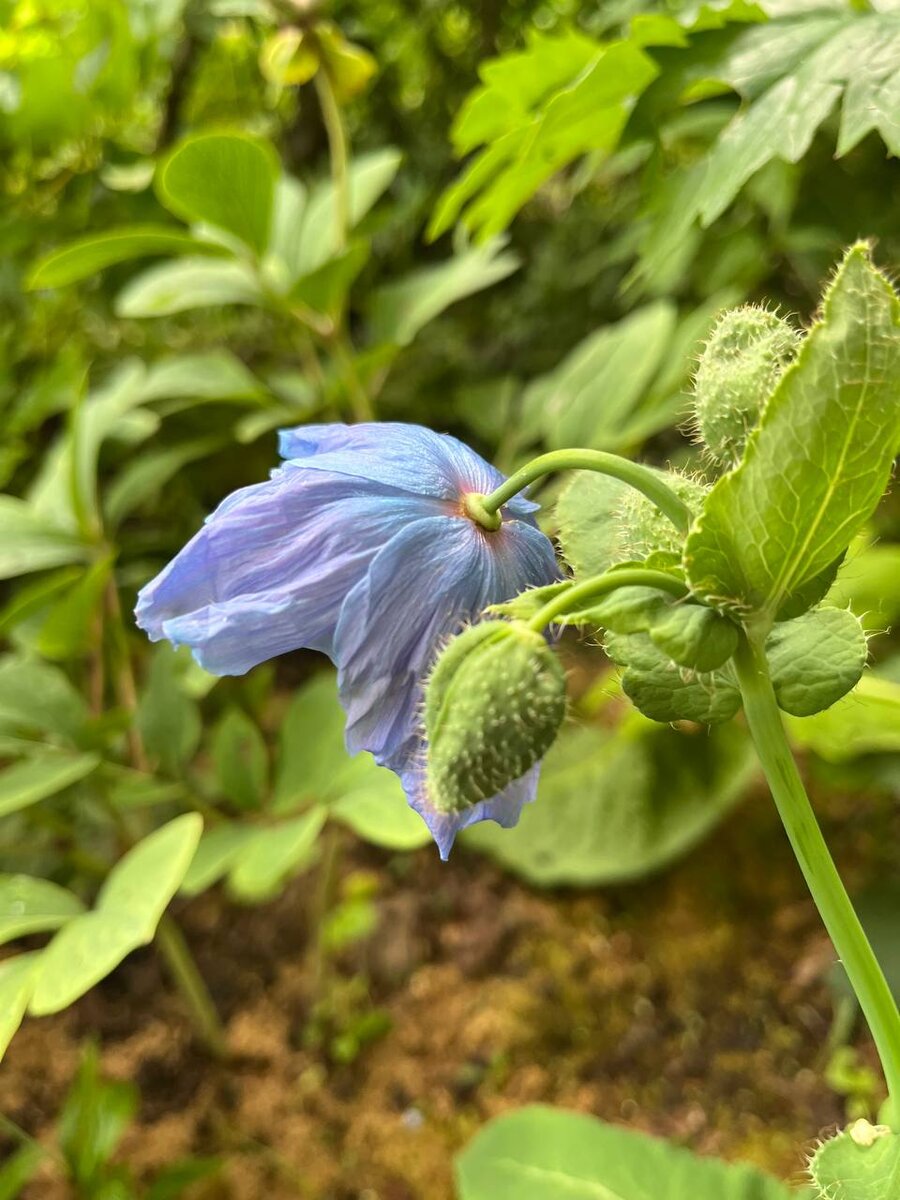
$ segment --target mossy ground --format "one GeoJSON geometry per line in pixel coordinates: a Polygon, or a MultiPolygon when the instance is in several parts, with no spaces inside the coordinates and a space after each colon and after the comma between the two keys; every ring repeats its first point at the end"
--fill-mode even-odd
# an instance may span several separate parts
{"type": "MultiPolygon", "coordinates": [[[[151,950],[135,955],[101,987],[57,1019],[25,1022],[0,1073],[0,1111],[34,1135],[51,1140],[52,1118],[73,1076],[84,1038],[98,1034],[106,1073],[138,1082],[143,1105],[120,1150],[139,1175],[187,1154],[222,1155],[226,1165],[219,1177],[193,1193],[205,1200],[448,1200],[452,1195],[452,1155],[488,1118],[536,1100],[571,1107],[678,1140],[700,1152],[751,1160],[788,1179],[801,1179],[805,1152],[844,1117],[844,1103],[822,1080],[833,1007],[825,981],[833,956],[765,793],[752,796],[709,841],[667,873],[638,885],[580,893],[531,891],[470,852],[458,852],[443,866],[431,850],[396,858],[347,842],[341,862],[343,876],[366,871],[375,890],[378,927],[335,958],[320,980],[326,1016],[317,1028],[338,1027],[348,1012],[375,1012],[387,1029],[347,1064],[332,1061],[329,1037],[311,1037],[315,970],[309,942],[315,878],[301,877],[273,905],[236,909],[215,893],[180,906],[179,916],[227,1025],[232,1062],[213,1063],[199,1049],[169,980],[151,950]]],[[[830,841],[852,885],[861,885],[883,868],[888,845],[898,845],[900,813],[884,799],[819,800],[830,841]]],[[[28,1200],[59,1200],[68,1194],[50,1166],[25,1194],[28,1200]]],[[[868,1039],[857,1034],[862,1061],[876,1065],[868,1039]]]]}

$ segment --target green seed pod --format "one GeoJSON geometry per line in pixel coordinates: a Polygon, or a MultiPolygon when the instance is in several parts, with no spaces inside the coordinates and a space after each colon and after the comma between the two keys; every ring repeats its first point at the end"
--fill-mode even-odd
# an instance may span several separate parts
{"type": "Polygon", "coordinates": [[[794,355],[800,338],[799,333],[775,314],[759,307],[749,305],[723,313],[702,352],[694,381],[695,409],[697,429],[712,458],[721,465],[730,468],[740,460],[749,433],[758,422],[765,404],[794,355]]]}
{"type": "MultiPolygon", "coordinates": [[[[652,554],[662,552],[674,555],[680,562],[683,548],[683,536],[667,517],[642,493],[630,487],[623,490],[622,501],[617,516],[620,529],[620,547],[623,559],[644,560],[652,554]]],[[[659,471],[661,475],[676,494],[694,513],[699,512],[709,488],[701,481],[685,475],[659,471]]]]}
{"type": "Polygon", "coordinates": [[[433,805],[444,812],[458,812],[493,796],[527,772],[549,749],[564,719],[566,703],[565,675],[558,659],[543,637],[522,622],[485,621],[464,631],[448,645],[439,658],[426,688],[425,725],[428,741],[427,780],[433,805]]]}
{"type": "Polygon", "coordinates": [[[738,644],[738,630],[730,620],[711,609],[697,604],[678,604],[670,607],[661,618],[653,622],[649,629],[649,635],[654,644],[678,665],[703,673],[712,671],[722,666],[733,656],[738,644]]]}

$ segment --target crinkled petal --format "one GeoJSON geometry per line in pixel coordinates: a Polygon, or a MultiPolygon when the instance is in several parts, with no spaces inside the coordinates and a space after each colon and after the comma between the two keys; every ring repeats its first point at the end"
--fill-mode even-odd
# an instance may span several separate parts
{"type": "Polygon", "coordinates": [[[203,667],[218,675],[242,674],[262,661],[302,645],[331,654],[334,632],[343,600],[364,575],[373,557],[402,527],[446,508],[436,501],[342,475],[281,469],[269,481],[238,490],[224,501],[173,561],[139,593],[136,620],[153,640],[168,639],[177,645],[188,644],[203,667]]]}
{"type": "MultiPolygon", "coordinates": [[[[385,422],[370,422],[353,425],[331,424],[308,425],[279,431],[279,454],[294,465],[344,474],[417,494],[455,502],[468,492],[485,494],[497,488],[504,480],[503,475],[458,439],[417,425],[385,422]]],[[[515,497],[507,507],[515,516],[534,512],[538,506],[522,497],[515,497]]]]}
{"type": "Polygon", "coordinates": [[[420,520],[398,533],[372,560],[369,570],[344,600],[334,639],[334,658],[338,666],[341,701],[347,714],[347,744],[351,752],[370,750],[379,762],[400,772],[421,747],[419,720],[424,681],[442,645],[465,624],[477,618],[487,605],[511,598],[527,587],[550,583],[560,576],[550,539],[525,521],[507,520],[496,533],[486,533],[465,518],[435,517],[420,520]]]}
{"type": "Polygon", "coordinates": [[[457,834],[463,829],[484,820],[492,820],[504,828],[511,828],[517,824],[523,807],[535,799],[538,785],[541,763],[536,764],[524,775],[511,783],[496,796],[478,803],[459,813],[446,813],[437,808],[429,797],[424,768],[419,763],[400,773],[400,778],[410,806],[421,815],[436,842],[442,860],[447,860],[457,834]]]}

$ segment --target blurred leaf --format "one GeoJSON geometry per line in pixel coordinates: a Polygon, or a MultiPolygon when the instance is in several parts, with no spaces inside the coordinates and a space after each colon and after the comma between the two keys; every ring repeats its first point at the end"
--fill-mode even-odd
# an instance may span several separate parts
{"type": "Polygon", "coordinates": [[[84,560],[89,552],[84,543],[69,531],[58,528],[36,511],[33,505],[14,496],[0,495],[0,580],[84,560]]]}
{"type": "Polygon", "coordinates": [[[335,674],[321,671],[298,691],[282,721],[279,734],[279,752],[274,791],[274,810],[281,812],[295,811],[305,800],[325,801],[340,795],[358,776],[361,758],[353,759],[347,754],[344,741],[344,717],[338,701],[335,674]],[[315,737],[310,737],[309,730],[315,730],[315,737]]]}
{"type": "MultiPolygon", "coordinates": [[[[333,182],[329,180],[315,185],[311,190],[305,207],[298,245],[294,253],[293,266],[297,277],[309,274],[335,256],[338,250],[334,217],[336,203],[333,182]]],[[[390,185],[399,168],[402,157],[398,151],[388,147],[357,156],[350,166],[349,179],[350,227],[355,227],[390,185]]]]}
{"type": "Polygon", "coordinates": [[[823,1200],[893,1200],[900,1177],[900,1135],[886,1127],[873,1128],[867,1121],[861,1121],[820,1144],[809,1161],[809,1172],[823,1200]]]}
{"type": "Polygon", "coordinates": [[[315,31],[324,65],[339,101],[345,102],[363,91],[378,69],[377,61],[368,51],[346,39],[339,28],[331,21],[320,21],[316,23],[315,31]]]}
{"type": "Polygon", "coordinates": [[[293,26],[286,26],[269,35],[262,45],[259,61],[261,71],[265,78],[280,87],[300,86],[313,78],[319,68],[319,56],[315,38],[305,31],[293,26]]]}
{"type": "Polygon", "coordinates": [[[146,452],[127,464],[106,489],[104,500],[104,514],[107,525],[114,530],[135,510],[156,497],[164,486],[187,464],[210,455],[227,443],[225,437],[213,435],[146,452]]]}
{"type": "Polygon", "coordinates": [[[893,543],[867,544],[868,540],[864,534],[861,539],[852,545],[832,587],[827,596],[827,602],[835,607],[844,608],[849,607],[860,616],[867,630],[881,631],[900,619],[900,588],[896,588],[895,581],[900,578],[900,544],[893,543]]]}
{"type": "Polygon", "coordinates": [[[187,138],[178,144],[158,169],[156,179],[157,192],[162,203],[178,216],[190,222],[207,222],[234,235],[259,253],[264,251],[268,238],[279,166],[277,155],[270,144],[238,133],[204,133],[187,138]]]}
{"type": "Polygon", "coordinates": [[[211,1158],[190,1158],[164,1167],[150,1184],[146,1192],[145,1200],[178,1200],[184,1193],[185,1189],[198,1182],[217,1174],[222,1168],[222,1160],[211,1158]]]}
{"type": "Polygon", "coordinates": [[[203,241],[173,227],[148,225],[116,228],[106,233],[93,233],[58,248],[41,258],[33,267],[27,279],[27,286],[32,289],[53,288],[62,287],[94,274],[111,265],[144,257],[190,253],[222,254],[221,248],[203,241]]]}
{"type": "Polygon", "coordinates": [[[566,729],[545,759],[536,802],[525,807],[517,827],[506,831],[488,822],[464,831],[463,838],[533,884],[587,886],[624,881],[641,877],[670,863],[708,833],[737,801],[754,765],[749,745],[741,730],[729,726],[693,737],[654,725],[632,712],[614,733],[595,727],[566,729]]]}
{"type": "Polygon", "coordinates": [[[256,278],[249,265],[236,261],[218,262],[200,258],[187,257],[151,268],[134,278],[118,295],[115,306],[116,314],[123,318],[147,318],[163,316],[203,307],[236,304],[259,305],[263,298],[256,278]]]}
{"type": "Polygon", "coordinates": [[[83,698],[59,669],[31,657],[9,655],[0,658],[0,728],[28,732],[35,730],[59,736],[67,741],[77,741],[89,719],[88,708],[83,698]]]}
{"type": "Polygon", "coordinates": [[[99,765],[99,756],[89,754],[74,756],[58,753],[51,753],[45,755],[24,760],[0,770],[0,816],[15,812],[56,794],[87,776],[99,765]]]}
{"type": "Polygon", "coordinates": [[[112,576],[112,564],[109,558],[96,562],[66,589],[63,595],[54,599],[40,619],[36,621],[33,631],[20,629],[17,639],[44,657],[55,661],[66,660],[83,656],[93,649],[97,641],[97,616],[102,607],[104,594],[112,576]]]}
{"type": "Polygon", "coordinates": [[[900,684],[870,671],[864,674],[854,690],[829,708],[810,717],[787,717],[786,721],[791,740],[797,746],[811,749],[822,758],[830,762],[842,762],[864,754],[900,752],[900,684]]]}
{"type": "Polygon", "coordinates": [[[101,888],[94,909],[71,920],[55,936],[41,955],[38,974],[29,1007],[33,1015],[44,1015],[64,1009],[112,971],[133,950],[150,942],[165,908],[177,890],[195,852],[202,829],[202,818],[191,812],[168,822],[135,846],[115,865],[101,888]]]}
{"type": "Polygon", "coordinates": [[[183,692],[179,682],[179,662],[175,651],[166,644],[160,644],[155,649],[145,686],[140,699],[136,720],[147,752],[167,772],[177,775],[180,767],[191,758],[198,745],[202,726],[197,704],[183,692]]]}
{"type": "Polygon", "coordinates": [[[192,896],[204,891],[226,875],[246,845],[255,835],[256,829],[251,823],[223,822],[204,831],[195,854],[181,884],[180,890],[184,895],[192,896]]]}
{"type": "Polygon", "coordinates": [[[546,1200],[552,1195],[574,1200],[723,1200],[801,1200],[795,1191],[753,1167],[700,1157],[675,1144],[602,1122],[591,1116],[532,1105],[491,1121],[456,1159],[456,1175],[460,1200],[546,1200]]]}
{"type": "Polygon", "coordinates": [[[369,769],[367,775],[329,805],[329,814],[353,831],[357,836],[374,845],[397,851],[413,850],[430,843],[431,835],[422,818],[410,808],[398,778],[394,773],[376,765],[370,755],[365,754],[369,769]]]}
{"type": "Polygon", "coordinates": [[[255,723],[240,709],[230,708],[216,727],[212,742],[212,753],[218,785],[223,795],[234,802],[239,808],[251,809],[261,807],[268,784],[268,756],[265,743],[255,723]]]}
{"type": "Polygon", "coordinates": [[[0,1059],[2,1059],[11,1040],[20,1025],[33,990],[36,972],[41,958],[38,954],[30,953],[0,960],[0,1059]]]}
{"type": "Polygon", "coordinates": [[[230,892],[240,900],[253,903],[263,901],[275,895],[286,878],[311,862],[314,856],[318,836],[325,823],[327,812],[323,807],[316,807],[299,817],[257,830],[241,849],[230,871],[228,882],[230,892]]]}
{"type": "Polygon", "coordinates": [[[409,344],[423,327],[452,304],[505,278],[518,269],[519,259],[515,254],[502,252],[504,242],[498,239],[486,245],[471,248],[442,263],[418,269],[407,276],[376,289],[369,300],[370,320],[370,338],[377,343],[385,342],[401,346],[409,344]]]}
{"type": "Polygon", "coordinates": [[[84,910],[83,904],[73,893],[47,880],[24,875],[0,875],[0,945],[20,936],[56,929],[84,910]]]}
{"type": "Polygon", "coordinates": [[[80,1067],[60,1113],[58,1128],[58,1140],[76,1187],[96,1195],[95,1189],[104,1183],[103,1170],[137,1111],[139,1099],[138,1089],[132,1084],[101,1079],[99,1071],[99,1057],[95,1047],[89,1046],[84,1053],[80,1067]]]}
{"type": "Polygon", "coordinates": [[[0,1200],[17,1200],[24,1188],[37,1172],[48,1154],[38,1143],[27,1143],[12,1154],[0,1167],[0,1200]]]}
{"type": "Polygon", "coordinates": [[[347,293],[369,258],[370,246],[367,240],[358,238],[353,240],[343,252],[315,270],[296,279],[288,296],[288,302],[304,305],[315,312],[325,314],[336,320],[346,305],[347,293]]]}
{"type": "Polygon", "coordinates": [[[218,400],[251,401],[265,398],[266,392],[259,382],[238,357],[227,350],[222,349],[196,353],[174,355],[159,359],[148,367],[141,391],[143,402],[180,397],[196,400],[218,400]]]}
{"type": "MultiPolygon", "coordinates": [[[[893,996],[900,1004],[900,882],[885,880],[873,884],[853,897],[854,906],[893,996]]],[[[842,962],[837,958],[828,976],[829,986],[836,996],[852,1003],[854,1011],[858,1009],[859,1003],[842,962]]]]}

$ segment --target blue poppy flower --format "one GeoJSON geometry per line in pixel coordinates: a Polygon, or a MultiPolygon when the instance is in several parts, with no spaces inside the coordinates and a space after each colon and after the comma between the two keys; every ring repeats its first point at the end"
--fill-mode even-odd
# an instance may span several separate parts
{"type": "Polygon", "coordinates": [[[492,492],[504,477],[458,439],[417,426],[395,423],[365,423],[357,425],[310,425],[280,433],[280,453],[284,461],[267,482],[240,489],[225,500],[172,562],[139,593],[135,618],[151,639],[189,645],[200,665],[216,675],[237,675],[276,655],[305,646],[326,653],[337,665],[340,699],[347,715],[348,750],[366,750],[401,777],[410,804],[425,818],[445,858],[459,828],[489,817],[509,827],[537,788],[536,771],[464,814],[441,814],[425,789],[420,713],[424,681],[443,643],[488,606],[560,577],[552,545],[534,522],[535,504],[519,496],[508,502],[498,531],[486,531],[465,513],[465,496],[492,492]]]}

